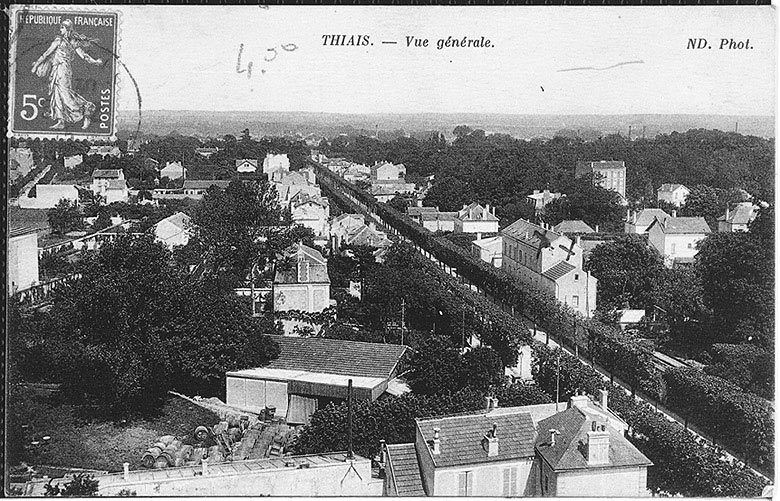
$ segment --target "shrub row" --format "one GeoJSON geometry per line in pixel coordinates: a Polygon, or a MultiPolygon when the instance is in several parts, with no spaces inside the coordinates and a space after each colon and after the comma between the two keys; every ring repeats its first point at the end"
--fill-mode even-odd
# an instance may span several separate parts
{"type": "MultiPolygon", "coordinates": [[[[440,261],[454,267],[460,275],[492,297],[497,299],[505,309],[511,309],[558,339],[566,346],[583,354],[629,385],[633,393],[640,392],[653,399],[663,401],[670,409],[686,414],[680,406],[682,402],[690,401],[704,409],[718,409],[723,407],[717,394],[699,391],[694,397],[702,400],[690,400],[691,396],[682,386],[665,387],[661,373],[653,363],[652,347],[643,340],[593,319],[586,319],[558,301],[551,295],[521,282],[515,277],[480,260],[446,239],[435,235],[389,205],[376,202],[373,196],[349,183],[333,173],[316,164],[321,179],[337,186],[332,191],[345,190],[367,210],[377,215],[384,223],[440,261]]],[[[706,427],[720,443],[733,443],[728,437],[731,431],[748,423],[763,423],[767,429],[773,429],[774,421],[754,402],[755,396],[731,393],[729,397],[729,407],[740,411],[723,414],[717,427],[706,427]]],[[[755,432],[752,436],[755,440],[740,444],[737,450],[764,471],[772,471],[773,462],[768,460],[773,450],[773,438],[771,434],[755,432]]],[[[703,378],[711,378],[715,387],[723,388],[730,383],[725,380],[696,371],[689,377],[700,380],[695,386],[707,385],[703,378]]],[[[506,361],[515,355],[503,352],[499,342],[495,347],[506,361]]],[[[503,346],[516,346],[520,340],[503,339],[503,346]]],[[[492,310],[489,306],[482,311],[492,310]]]]}

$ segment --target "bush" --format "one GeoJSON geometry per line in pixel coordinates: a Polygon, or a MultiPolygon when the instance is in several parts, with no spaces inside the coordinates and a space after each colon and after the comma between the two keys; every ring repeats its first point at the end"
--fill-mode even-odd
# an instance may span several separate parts
{"type": "Polygon", "coordinates": [[[99,482],[90,475],[86,474],[75,474],[72,481],[62,485],[52,485],[51,481],[45,485],[45,497],[51,497],[59,496],[68,497],[93,497],[97,496],[99,482]]]}

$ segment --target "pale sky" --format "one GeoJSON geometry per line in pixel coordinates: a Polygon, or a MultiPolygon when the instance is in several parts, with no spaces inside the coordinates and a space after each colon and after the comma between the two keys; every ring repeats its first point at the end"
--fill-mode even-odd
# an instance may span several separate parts
{"type": "MultiPolygon", "coordinates": [[[[522,114],[636,114],[641,113],[774,115],[776,90],[776,16],[772,6],[738,7],[408,7],[222,6],[112,6],[121,12],[120,56],[136,80],[145,109],[296,111],[349,113],[480,112],[522,114]],[[372,46],[323,46],[322,34],[369,35],[372,46]],[[435,48],[438,38],[489,38],[493,48],[435,48]],[[748,40],[753,50],[719,50],[720,39],[748,40]],[[689,38],[706,38],[713,49],[686,50],[689,38]],[[241,69],[253,61],[253,76],[236,72],[239,45],[244,44],[241,69]],[[428,48],[406,47],[406,35],[430,39],[428,48]],[[643,61],[606,70],[558,71],[578,67],[601,68],[632,61],[643,61]]],[[[119,103],[122,110],[137,109],[136,92],[123,72],[119,103]]]]}

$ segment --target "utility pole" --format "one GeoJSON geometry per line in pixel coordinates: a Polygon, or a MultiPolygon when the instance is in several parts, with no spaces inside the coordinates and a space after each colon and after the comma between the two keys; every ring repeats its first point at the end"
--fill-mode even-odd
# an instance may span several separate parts
{"type": "Polygon", "coordinates": [[[405,298],[402,297],[401,304],[401,343],[399,344],[403,345],[404,343],[404,335],[406,327],[405,324],[405,298]]]}
{"type": "Polygon", "coordinates": [[[352,384],[352,379],[348,379],[348,393],[347,397],[348,411],[348,448],[347,459],[351,461],[354,457],[353,451],[352,424],[352,395],[353,391],[352,384]]]}
{"type": "Polygon", "coordinates": [[[466,344],[465,339],[465,330],[466,332],[465,323],[465,305],[462,311],[462,344],[461,349],[465,348],[466,344]]]}
{"type": "Polygon", "coordinates": [[[558,412],[560,387],[560,346],[559,348],[556,369],[556,413],[558,412]]]}
{"type": "Polygon", "coordinates": [[[250,274],[250,279],[251,309],[253,319],[256,315],[256,304],[255,295],[254,282],[255,272],[257,267],[257,263],[254,263],[251,269],[250,274]]]}

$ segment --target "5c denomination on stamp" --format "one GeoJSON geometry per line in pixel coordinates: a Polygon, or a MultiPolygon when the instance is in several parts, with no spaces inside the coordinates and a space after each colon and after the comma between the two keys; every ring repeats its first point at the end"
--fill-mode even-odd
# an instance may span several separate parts
{"type": "Polygon", "coordinates": [[[9,135],[24,137],[72,137],[76,139],[110,139],[115,137],[118,45],[118,14],[114,12],[47,7],[43,9],[18,8],[13,11],[9,70],[11,85],[9,123],[9,135]]]}

